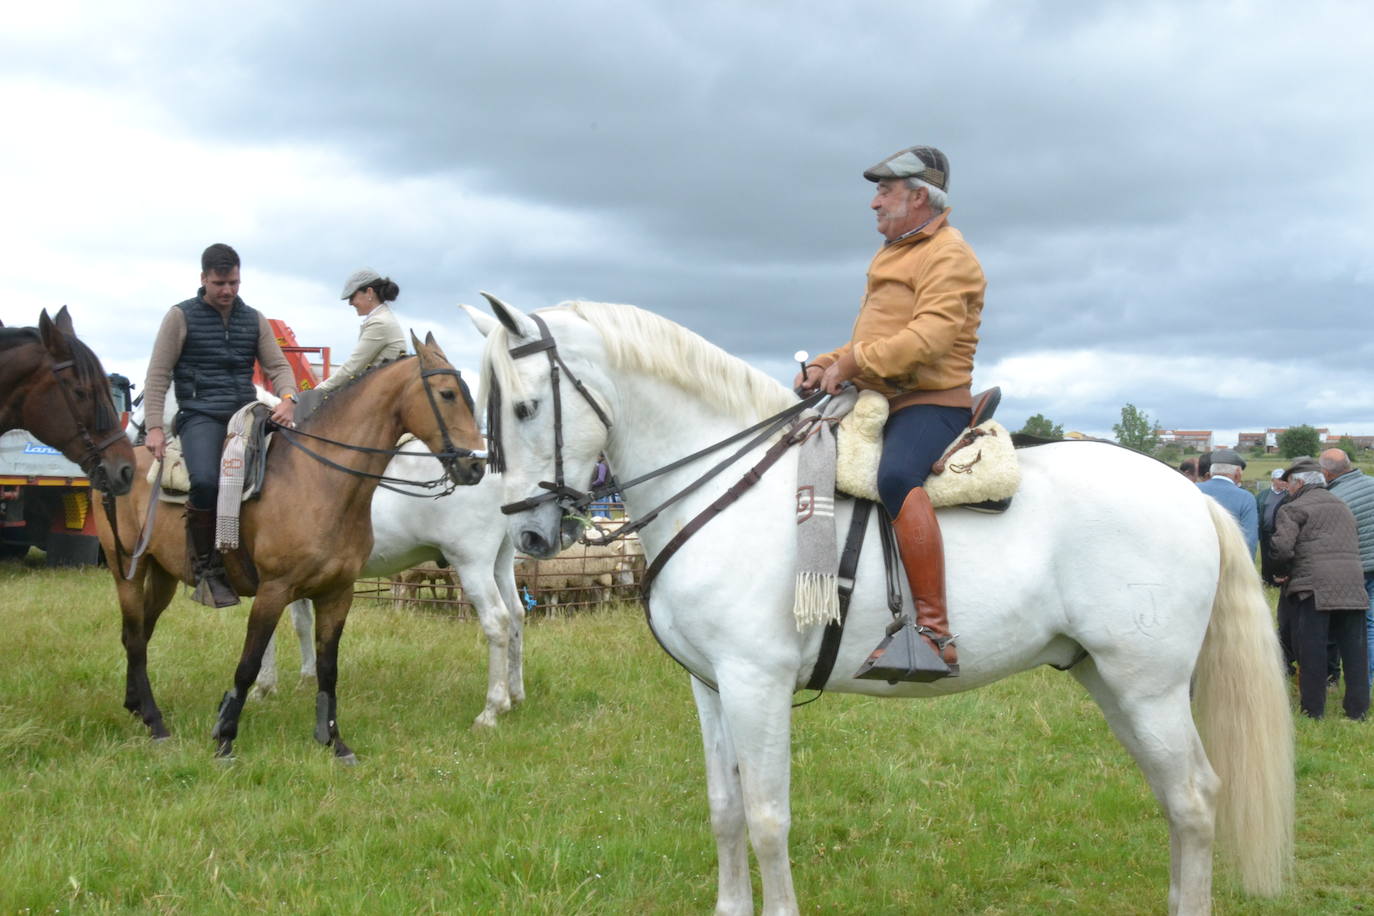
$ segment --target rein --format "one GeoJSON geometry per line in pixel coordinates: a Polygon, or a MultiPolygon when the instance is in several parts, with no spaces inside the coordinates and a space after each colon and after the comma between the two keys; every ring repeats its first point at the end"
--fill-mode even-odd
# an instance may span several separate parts
{"type": "Polygon", "coordinates": [[[437,368],[420,371],[420,378],[443,439],[443,451],[434,455],[445,469],[445,474],[430,481],[417,481],[369,472],[338,463],[305,446],[293,437],[303,437],[362,454],[385,455],[391,458],[408,453],[399,448],[382,449],[347,443],[270,422],[270,427],[283,435],[284,441],[327,467],[353,476],[377,481],[379,486],[406,496],[438,498],[448,495],[456,490],[458,485],[449,474],[454,462],[462,458],[486,459],[488,453],[455,446],[444,422],[428,379],[436,375],[451,375],[457,379],[469,411],[473,411],[475,404],[460,372],[451,368],[437,368]],[[442,486],[443,490],[436,494],[417,492],[405,487],[431,490],[442,486]]]}
{"type": "MultiPolygon", "coordinates": [[[[611,493],[624,490],[663,475],[756,433],[750,440],[690,484],[647,513],[612,532],[597,531],[602,537],[586,543],[605,544],[639,531],[670,506],[688,496],[758,446],[785,428],[787,432],[731,487],[683,526],[655,557],[640,583],[648,629],[665,653],[705,686],[718,691],[716,684],[691,669],[670,651],[654,628],[650,604],[651,586],[669,559],[693,535],[756,484],[790,448],[808,437],[821,416],[797,419],[805,411],[830,396],[821,390],[740,432],[671,463],[623,483],[580,491],[567,486],[563,474],[561,405],[558,382],[560,367],[609,430],[612,423],[557,353],[557,346],[543,318],[531,313],[541,332],[540,340],[508,350],[513,359],[539,352],[548,354],[554,405],[555,481],[541,481],[537,484],[548,492],[501,506],[502,513],[511,515],[555,500],[567,515],[573,510],[585,510],[595,501],[611,493]]],[[[489,403],[499,406],[499,395],[489,403]]],[[[493,441],[493,450],[499,453],[499,445],[493,441]]]]}

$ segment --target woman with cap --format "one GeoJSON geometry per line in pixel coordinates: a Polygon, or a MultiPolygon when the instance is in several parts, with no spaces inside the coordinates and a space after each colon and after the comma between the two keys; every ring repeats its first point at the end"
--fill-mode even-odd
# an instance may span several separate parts
{"type": "Polygon", "coordinates": [[[384,278],[369,267],[353,272],[344,285],[341,298],[349,303],[363,319],[357,344],[346,362],[315,390],[322,392],[336,389],[373,366],[404,355],[406,351],[405,338],[399,323],[387,303],[395,300],[399,293],[399,286],[389,278],[384,278]]]}

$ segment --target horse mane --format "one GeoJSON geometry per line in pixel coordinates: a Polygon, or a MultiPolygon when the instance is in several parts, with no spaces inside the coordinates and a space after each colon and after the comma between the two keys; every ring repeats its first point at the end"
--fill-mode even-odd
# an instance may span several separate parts
{"type": "MultiPolygon", "coordinates": [[[[604,342],[611,366],[652,375],[714,405],[741,422],[751,422],[790,406],[796,400],[790,391],[770,377],[679,324],[635,306],[587,301],[568,301],[554,307],[572,311],[594,327],[604,342]]],[[[492,331],[481,372],[485,389],[493,377],[504,390],[519,398],[522,390],[509,355],[508,331],[501,327],[492,331]]]]}

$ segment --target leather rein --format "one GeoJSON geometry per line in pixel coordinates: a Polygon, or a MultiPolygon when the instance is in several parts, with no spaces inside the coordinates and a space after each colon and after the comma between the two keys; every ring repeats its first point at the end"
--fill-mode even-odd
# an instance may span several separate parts
{"type": "Polygon", "coordinates": [[[458,485],[449,473],[457,460],[464,458],[486,459],[488,452],[457,447],[453,442],[439,409],[429,378],[439,375],[452,375],[457,381],[470,412],[475,412],[475,403],[459,371],[451,368],[437,368],[420,371],[420,379],[443,440],[443,451],[434,455],[441,463],[446,473],[430,481],[418,481],[369,472],[338,463],[303,445],[297,438],[306,438],[361,454],[384,455],[392,457],[408,453],[399,448],[382,449],[362,446],[339,441],[275,423],[270,424],[272,429],[281,434],[287,443],[329,468],[361,478],[376,480],[379,486],[406,496],[439,498],[455,491],[458,485]],[[412,488],[431,490],[444,487],[439,493],[417,492],[412,488]]]}
{"type": "MultiPolygon", "coordinates": [[[[735,484],[682,527],[655,557],[640,583],[648,629],[665,653],[696,679],[715,691],[718,686],[683,663],[665,644],[654,628],[650,604],[650,588],[666,563],[686,541],[761,479],[763,474],[793,446],[807,438],[820,415],[798,419],[803,412],[830,396],[821,390],[723,440],[631,480],[581,491],[567,486],[563,472],[561,402],[558,383],[561,370],[596,413],[608,430],[612,423],[557,352],[557,346],[545,322],[536,314],[529,314],[541,331],[540,340],[509,349],[512,360],[544,351],[549,359],[554,411],[555,481],[539,481],[544,493],[501,506],[502,513],[512,515],[555,500],[566,514],[584,514],[593,502],[658,477],[744,439],[749,440],[701,476],[645,514],[609,533],[598,528],[599,539],[582,538],[588,544],[606,544],[642,530],[667,508],[685,498],[777,433],[787,431],[735,484]]],[[[499,409],[499,395],[490,404],[499,409]]],[[[493,441],[493,451],[500,452],[499,444],[493,441]]]]}

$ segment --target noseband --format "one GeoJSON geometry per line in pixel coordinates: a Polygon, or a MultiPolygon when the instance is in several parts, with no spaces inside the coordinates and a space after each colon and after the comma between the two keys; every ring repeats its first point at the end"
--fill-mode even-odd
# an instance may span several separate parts
{"type": "MultiPolygon", "coordinates": [[[[51,371],[77,429],[77,434],[85,450],[77,463],[95,488],[106,492],[110,482],[102,462],[104,451],[125,436],[124,431],[116,426],[108,436],[97,443],[83,421],[70,391],[63,381],[60,373],[66,370],[76,372],[74,359],[53,363],[51,371]]],[[[113,417],[103,417],[106,412],[104,403],[96,403],[97,421],[104,418],[114,425],[113,417]]]]}

